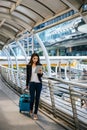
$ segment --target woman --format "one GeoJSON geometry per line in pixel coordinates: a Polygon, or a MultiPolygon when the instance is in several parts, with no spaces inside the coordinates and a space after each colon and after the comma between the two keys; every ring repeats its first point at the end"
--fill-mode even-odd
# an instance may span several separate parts
{"type": "Polygon", "coordinates": [[[38,66],[42,66],[42,63],[41,65],[39,57],[37,53],[33,53],[31,57],[30,61],[27,66],[27,70],[26,83],[26,87],[27,89],[29,85],[30,94],[31,98],[30,105],[30,115],[33,115],[33,111],[34,101],[35,100],[34,116],[34,119],[38,119],[37,112],[38,112],[38,108],[40,96],[42,87],[42,79],[41,78],[43,74],[41,67],[36,74],[36,70],[35,72],[37,66],[40,65],[38,66]]]}

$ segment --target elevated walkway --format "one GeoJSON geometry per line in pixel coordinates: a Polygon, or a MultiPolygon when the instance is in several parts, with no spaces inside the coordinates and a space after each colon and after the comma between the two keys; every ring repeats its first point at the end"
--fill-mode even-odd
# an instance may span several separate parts
{"type": "Polygon", "coordinates": [[[44,115],[40,112],[38,113],[39,117],[39,120],[36,120],[36,121],[29,117],[28,113],[23,114],[19,113],[19,106],[18,108],[19,100],[19,96],[10,89],[4,84],[4,81],[3,83],[0,77],[0,130],[66,130],[65,128],[60,125],[56,123],[52,120],[44,115]]]}

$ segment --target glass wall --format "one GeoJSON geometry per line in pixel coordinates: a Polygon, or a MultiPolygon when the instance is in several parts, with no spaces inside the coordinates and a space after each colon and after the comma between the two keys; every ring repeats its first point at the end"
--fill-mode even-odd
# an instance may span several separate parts
{"type": "MultiPolygon", "coordinates": [[[[49,55],[50,56],[57,55],[64,56],[68,56],[83,55],[87,55],[87,53],[83,51],[86,51],[84,50],[80,50],[80,48],[78,44],[80,39],[80,41],[83,40],[87,40],[87,34],[82,33],[77,30],[76,26],[73,25],[75,25],[81,22],[82,22],[82,18],[80,17],[81,18],[77,18],[73,20],[66,22],[63,23],[51,28],[46,30],[39,33],[38,33],[47,50],[49,55]],[[78,48],[77,50],[74,48],[78,48]],[[76,45],[77,43],[77,47],[76,45]]],[[[37,49],[40,54],[42,54],[42,49],[40,48],[38,49],[37,49]]],[[[82,43],[84,42],[80,43],[80,44],[84,44],[82,43]]]]}

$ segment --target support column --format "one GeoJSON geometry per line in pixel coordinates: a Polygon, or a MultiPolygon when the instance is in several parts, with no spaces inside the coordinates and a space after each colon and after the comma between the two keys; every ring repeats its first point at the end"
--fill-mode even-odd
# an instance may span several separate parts
{"type": "Polygon", "coordinates": [[[34,34],[34,35],[38,41],[44,53],[47,65],[48,71],[48,76],[51,76],[51,70],[49,57],[47,51],[45,47],[38,34],[34,34]]]}
{"type": "Polygon", "coordinates": [[[26,53],[24,49],[18,40],[17,43],[21,49],[24,55],[26,63],[28,63],[28,59],[26,53]]]}

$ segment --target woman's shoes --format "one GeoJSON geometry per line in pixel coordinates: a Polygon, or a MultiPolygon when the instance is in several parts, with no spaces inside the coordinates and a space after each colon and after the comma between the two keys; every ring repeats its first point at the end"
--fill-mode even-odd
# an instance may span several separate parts
{"type": "Polygon", "coordinates": [[[33,111],[30,111],[29,114],[31,118],[33,115],[33,111]]]}
{"type": "Polygon", "coordinates": [[[36,115],[35,113],[33,119],[36,120],[38,119],[37,113],[36,115]]]}
{"type": "Polygon", "coordinates": [[[33,113],[32,109],[29,113],[30,117],[33,117],[34,120],[37,120],[38,118],[37,114],[33,114],[33,113]]]}

